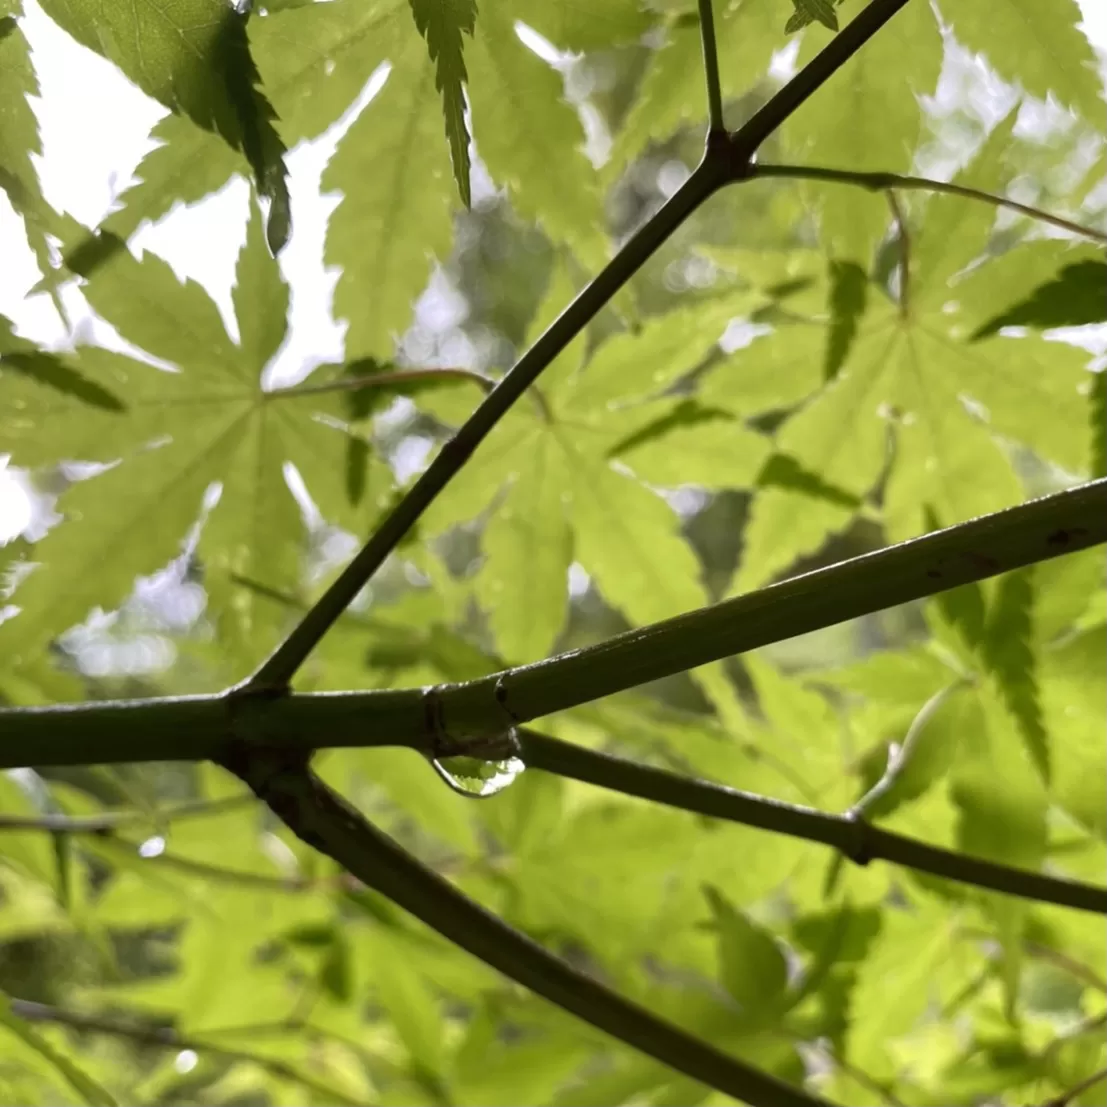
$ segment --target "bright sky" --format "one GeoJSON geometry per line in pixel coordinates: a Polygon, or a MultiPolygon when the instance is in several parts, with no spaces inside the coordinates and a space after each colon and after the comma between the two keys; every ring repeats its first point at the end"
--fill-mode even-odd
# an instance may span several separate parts
{"type": "MultiPolygon", "coordinates": [[[[48,201],[90,226],[96,226],[131,179],[134,167],[149,147],[148,132],[165,110],[138,91],[107,62],[77,44],[46,17],[33,0],[28,0],[22,25],[31,42],[42,95],[34,104],[41,128],[44,156],[36,161],[48,201]]],[[[342,329],[330,317],[330,302],[334,281],[322,264],[322,240],[327,219],[338,198],[320,195],[320,175],[339,137],[369,97],[383,85],[384,72],[377,74],[353,109],[323,136],[296,149],[290,157],[294,234],[280,261],[293,292],[290,337],[270,372],[284,379],[299,377],[314,364],[342,357],[342,329]]],[[[190,276],[205,286],[221,308],[231,334],[235,334],[230,295],[234,259],[244,238],[248,196],[246,183],[238,179],[215,196],[191,208],[177,208],[158,224],[139,231],[134,244],[161,254],[181,277],[190,276]]],[[[0,192],[0,243],[3,247],[0,269],[0,312],[12,319],[22,335],[49,345],[65,344],[66,334],[47,296],[23,298],[39,277],[22,229],[4,194],[0,192]]],[[[0,543],[21,532],[30,512],[20,475],[4,468],[4,455],[0,453],[0,543]]],[[[107,345],[119,344],[114,332],[92,316],[78,291],[70,286],[64,300],[79,333],[107,345]]],[[[1090,39],[1107,53],[1107,1],[1079,0],[1090,39]]],[[[449,316],[448,291],[432,284],[427,296],[449,316]]]]}

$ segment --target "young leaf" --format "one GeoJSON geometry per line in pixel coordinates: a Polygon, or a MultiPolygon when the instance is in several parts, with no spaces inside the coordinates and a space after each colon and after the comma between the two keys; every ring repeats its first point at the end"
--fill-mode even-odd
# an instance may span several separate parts
{"type": "Polygon", "coordinates": [[[1006,575],[1001,579],[990,611],[982,649],[984,663],[998,684],[1001,696],[1015,720],[1032,759],[1045,781],[1050,780],[1050,752],[1047,735],[1042,720],[1032,620],[1035,592],[1032,570],[1024,570],[1006,575]]]}
{"type": "Polygon", "coordinates": [[[721,982],[748,1015],[768,1021],[783,999],[787,985],[787,964],[780,948],[768,932],[732,906],[719,891],[707,885],[704,890],[712,911],[716,933],[721,982]]]}
{"type": "Polygon", "coordinates": [[[793,0],[795,11],[786,24],[786,29],[790,34],[815,21],[833,31],[838,31],[838,23],[833,3],[829,0],[793,0]]]}
{"type": "Polygon", "coordinates": [[[28,240],[41,273],[48,273],[51,267],[50,254],[46,234],[48,230],[55,231],[56,217],[43,196],[31,156],[42,154],[38,126],[29,98],[38,95],[39,88],[31,61],[29,46],[16,17],[21,14],[21,5],[16,3],[10,13],[0,7],[0,189],[5,192],[14,210],[23,218],[28,240]]]}
{"type": "Polygon", "coordinates": [[[868,285],[867,273],[855,262],[831,260],[830,265],[830,302],[831,320],[824,365],[824,378],[829,381],[836,377],[848,354],[857,332],[859,319],[865,312],[868,285]]]}
{"type": "Polygon", "coordinates": [[[340,143],[323,176],[323,189],[344,194],[328,225],[325,249],[326,264],[342,267],[334,299],[336,316],[350,320],[346,340],[346,357],[393,358],[395,337],[405,331],[411,320],[413,302],[425,286],[433,257],[444,257],[450,246],[452,229],[446,159],[438,135],[438,108],[432,79],[419,40],[409,34],[398,41],[391,55],[392,69],[382,90],[363,110],[340,143]]]}
{"type": "Polygon", "coordinates": [[[467,77],[463,53],[463,32],[473,36],[477,10],[475,0],[409,0],[418,31],[426,40],[431,59],[435,64],[435,84],[441,94],[446,133],[455,177],[462,202],[467,208],[470,204],[470,181],[469,136],[464,117],[463,85],[467,77]]]}
{"type": "Polygon", "coordinates": [[[109,59],[145,92],[173,111],[186,115],[201,127],[221,135],[232,147],[244,153],[253,170],[258,192],[268,203],[267,238],[274,253],[282,247],[290,230],[289,200],[284,162],[285,148],[273,125],[274,111],[259,87],[260,79],[251,56],[246,29],[247,17],[223,0],[184,0],[167,8],[149,0],[104,9],[96,0],[45,0],[43,10],[80,43],[109,59]]]}

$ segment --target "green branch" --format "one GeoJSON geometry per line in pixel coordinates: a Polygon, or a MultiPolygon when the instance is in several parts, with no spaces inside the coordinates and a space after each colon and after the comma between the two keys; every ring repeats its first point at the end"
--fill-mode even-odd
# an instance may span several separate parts
{"type": "Polygon", "coordinates": [[[710,132],[701,164],[663,206],[631,238],[498,383],[443,448],[330,587],[263,665],[233,693],[242,697],[286,691],[298,667],[504,415],[649,258],[702,203],[724,185],[750,178],[751,159],[759,145],[868,41],[908,0],[873,0],[838,36],[739,130],[719,141],[710,132]]]}
{"type": "Polygon", "coordinates": [[[584,748],[524,729],[520,736],[524,760],[527,766],[673,807],[829,846],[853,862],[864,865],[873,860],[885,860],[940,877],[1025,898],[1107,915],[1107,889],[1002,865],[939,848],[872,825],[855,814],[835,815],[683,776],[584,748]]]}
{"type": "Polygon", "coordinates": [[[306,769],[282,764],[280,760],[249,750],[225,760],[226,767],[238,774],[305,843],[326,854],[368,886],[384,895],[456,945],[523,986],[601,1030],[690,1077],[756,1107],[815,1107],[826,1102],[757,1070],[661,1020],[573,968],[475,903],[400,847],[306,769]]]}
{"type": "Polygon", "coordinates": [[[256,802],[253,796],[243,795],[212,801],[190,801],[151,813],[137,810],[108,811],[86,816],[75,816],[49,813],[31,816],[0,813],[0,831],[42,831],[57,834],[90,835],[110,835],[121,828],[138,824],[164,825],[176,821],[225,813],[256,802]]]}
{"type": "Polygon", "coordinates": [[[168,1027],[141,1023],[76,1012],[26,1000],[12,998],[10,1002],[12,1012],[27,1022],[64,1026],[83,1033],[95,1033],[129,1040],[142,1045],[177,1051],[190,1050],[198,1054],[217,1056],[230,1061],[254,1064],[280,1078],[299,1085],[322,1097],[325,1102],[356,1107],[363,1107],[361,1101],[283,1061],[260,1054],[217,1045],[205,1039],[185,1036],[168,1027]]]}
{"type": "Polygon", "coordinates": [[[752,174],[753,178],[777,178],[811,180],[850,185],[871,191],[914,190],[948,194],[1017,212],[1037,221],[1045,223],[1100,243],[1107,244],[1107,233],[1008,198],[960,184],[885,172],[864,172],[823,167],[768,164],[758,164],[753,167],[752,174]]]}
{"type": "MultiPolygon", "coordinates": [[[[619,635],[597,645],[464,683],[436,686],[433,700],[450,735],[488,737],[508,728],[701,665],[1107,542],[1107,477],[799,576],[751,593],[619,635]]],[[[433,736],[428,724],[428,689],[415,689],[260,697],[208,696],[86,703],[0,710],[0,768],[21,766],[209,759],[218,760],[232,741],[253,741],[303,752],[330,747],[408,746],[429,753],[433,736]]]]}

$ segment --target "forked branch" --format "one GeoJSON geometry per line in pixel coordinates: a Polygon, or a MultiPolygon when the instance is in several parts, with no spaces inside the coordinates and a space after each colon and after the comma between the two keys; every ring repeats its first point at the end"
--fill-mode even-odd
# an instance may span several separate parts
{"type": "Polygon", "coordinates": [[[573,968],[474,902],[399,846],[305,768],[285,765],[256,754],[230,758],[227,763],[304,842],[328,856],[367,885],[384,895],[456,945],[527,988],[601,1030],[690,1077],[756,1107],[829,1107],[826,1101],[768,1075],[720,1051],[655,1016],[573,968]]]}
{"type": "MultiPolygon", "coordinates": [[[[871,0],[867,7],[751,119],[722,143],[709,133],[703,161],[664,206],[645,223],[490,392],[315,605],[263,665],[236,692],[242,696],[285,691],[302,662],[509,409],[665,241],[712,194],[726,184],[748,179],[755,151],[798,107],[839,70],[909,0],[871,0]]],[[[721,102],[711,110],[721,116],[721,102]]],[[[714,28],[709,17],[702,26],[714,28]]]]}

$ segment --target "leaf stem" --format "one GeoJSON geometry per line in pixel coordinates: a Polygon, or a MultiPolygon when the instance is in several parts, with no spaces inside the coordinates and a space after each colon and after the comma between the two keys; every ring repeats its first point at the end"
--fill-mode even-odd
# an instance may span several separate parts
{"type": "Polygon", "coordinates": [[[910,240],[908,227],[903,210],[896,193],[893,189],[887,189],[885,195],[897,230],[899,241],[899,266],[900,280],[898,293],[900,317],[906,319],[909,314],[910,262],[910,240]]]}
{"type": "Polygon", "coordinates": [[[380,831],[307,769],[287,766],[253,752],[226,762],[298,836],[450,941],[513,980],[593,1026],[690,1077],[756,1107],[830,1107],[824,1101],[721,1052],[627,1000],[572,967],[474,902],[380,831]]]}
{"type": "Polygon", "coordinates": [[[391,553],[413,525],[519,397],[532,385],[542,371],[581,331],[684,220],[726,181],[726,163],[718,158],[707,156],[673,196],[630,238],[619,253],[572,302],[489,393],[466,422],[446,444],[374,534],[282,644],[238,690],[241,694],[285,689],[304,659],[391,553]]]}
{"type": "Polygon", "coordinates": [[[583,748],[526,729],[520,735],[525,763],[531,767],[670,806],[829,846],[857,864],[883,859],[940,877],[1025,898],[1107,915],[1107,889],[1007,866],[932,846],[867,823],[854,814],[836,815],[736,790],[722,785],[684,777],[659,769],[583,748]]]}
{"type": "Polygon", "coordinates": [[[968,186],[926,178],[885,172],[865,172],[824,167],[771,164],[756,164],[752,170],[752,178],[779,178],[812,180],[851,185],[872,191],[903,190],[917,190],[953,195],[1014,211],[1036,220],[1107,245],[1107,233],[1017,201],[968,186]]]}
{"type": "Polygon", "coordinates": [[[725,133],[722,98],[712,0],[698,0],[700,30],[708,105],[708,120],[709,132],[718,132],[725,133]]]}
{"type": "Polygon", "coordinates": [[[254,1064],[285,1080],[299,1085],[323,1097],[324,1101],[356,1107],[362,1104],[338,1089],[317,1079],[282,1061],[264,1055],[217,1045],[204,1039],[181,1035],[171,1027],[127,1022],[112,1018],[76,1012],[36,1002],[13,998],[10,1002],[13,1013],[28,1022],[65,1026],[81,1032],[101,1034],[130,1040],[143,1045],[174,1050],[191,1050],[197,1053],[218,1056],[231,1061],[254,1064]]]}
{"type": "Polygon", "coordinates": [[[371,388],[433,380],[454,380],[472,382],[487,393],[496,385],[494,380],[476,371],[457,367],[429,367],[400,369],[353,377],[338,378],[332,381],[316,384],[306,384],[276,389],[265,394],[267,399],[294,398],[338,392],[359,391],[371,388]]]}

